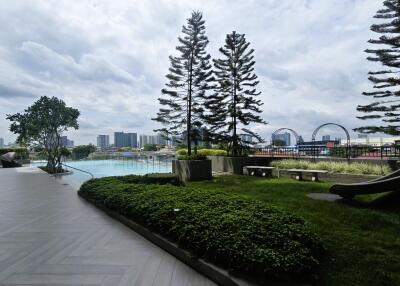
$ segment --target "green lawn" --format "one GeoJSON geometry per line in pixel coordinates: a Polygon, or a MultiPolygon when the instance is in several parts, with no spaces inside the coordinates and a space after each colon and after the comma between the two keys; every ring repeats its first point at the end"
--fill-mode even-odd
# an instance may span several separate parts
{"type": "Polygon", "coordinates": [[[322,239],[329,254],[322,264],[320,285],[400,285],[400,198],[396,197],[385,200],[390,202],[391,206],[386,208],[383,198],[379,204],[372,204],[378,196],[366,196],[362,197],[352,205],[341,203],[337,203],[313,200],[305,196],[312,192],[328,192],[330,183],[300,182],[285,178],[273,179],[239,176],[221,176],[207,182],[192,182],[187,185],[203,189],[217,189],[240,194],[270,203],[280,208],[298,215],[304,218],[322,239]]]}

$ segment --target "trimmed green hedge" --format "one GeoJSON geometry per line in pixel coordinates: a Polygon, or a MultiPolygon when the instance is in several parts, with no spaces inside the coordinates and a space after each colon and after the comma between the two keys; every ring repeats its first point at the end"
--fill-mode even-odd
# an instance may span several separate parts
{"type": "Polygon", "coordinates": [[[193,155],[188,156],[190,155],[180,155],[176,158],[179,160],[207,160],[207,157],[205,155],[197,154],[191,154],[193,155]]]}
{"type": "Polygon", "coordinates": [[[390,168],[385,164],[382,165],[357,162],[350,163],[344,162],[322,161],[317,162],[313,162],[305,160],[297,160],[290,159],[286,160],[279,160],[271,162],[271,166],[276,167],[282,169],[290,169],[294,168],[299,169],[324,170],[336,173],[364,174],[379,175],[385,175],[391,172],[390,168]]]}
{"type": "Polygon", "coordinates": [[[325,254],[320,240],[308,227],[302,219],[259,201],[220,191],[212,191],[172,185],[155,185],[141,184],[147,182],[148,178],[135,176],[125,176],[123,177],[109,177],[91,180],[83,184],[79,190],[80,194],[93,200],[172,240],[196,256],[200,257],[236,272],[249,275],[258,279],[263,279],[293,282],[312,282],[316,276],[320,258],[325,254]]]}
{"type": "Polygon", "coordinates": [[[17,156],[17,159],[28,159],[29,157],[29,151],[25,148],[0,148],[0,155],[7,154],[5,153],[11,152],[15,152],[17,156]]]}

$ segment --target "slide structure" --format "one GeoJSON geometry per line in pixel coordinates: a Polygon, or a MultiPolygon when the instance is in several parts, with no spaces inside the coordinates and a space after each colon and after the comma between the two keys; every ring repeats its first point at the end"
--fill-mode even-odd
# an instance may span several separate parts
{"type": "Polygon", "coordinates": [[[387,192],[400,192],[400,169],[388,175],[377,179],[361,183],[347,184],[337,184],[333,185],[330,189],[330,193],[338,195],[343,198],[350,199],[357,195],[361,195],[378,193],[387,192]]]}

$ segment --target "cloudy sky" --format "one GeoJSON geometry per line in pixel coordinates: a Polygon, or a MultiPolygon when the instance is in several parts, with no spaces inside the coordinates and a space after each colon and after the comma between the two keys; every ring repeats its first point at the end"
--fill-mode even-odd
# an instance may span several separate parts
{"type": "MultiPolygon", "coordinates": [[[[360,93],[371,88],[366,72],[375,67],[366,61],[364,50],[367,46],[367,40],[376,36],[368,29],[374,21],[372,17],[381,6],[382,1],[374,0],[237,0],[192,1],[186,0],[94,0],[76,1],[58,0],[36,1],[1,0],[0,6],[0,136],[8,142],[16,138],[8,131],[9,124],[5,119],[6,114],[21,111],[43,95],[60,97],[69,105],[81,110],[80,129],[67,134],[77,144],[96,142],[96,134],[111,134],[119,130],[148,134],[158,125],[150,120],[159,108],[157,99],[164,84],[169,65],[168,56],[173,54],[182,25],[193,10],[201,10],[206,21],[207,33],[210,41],[209,50],[212,56],[218,56],[218,48],[223,44],[225,35],[233,30],[245,34],[255,52],[257,73],[260,79],[259,87],[264,102],[263,116],[269,124],[265,126],[252,126],[268,139],[273,130],[282,127],[294,128],[307,140],[318,125],[327,122],[341,123],[350,129],[359,126],[361,122],[355,118],[357,104],[367,103],[360,93]]],[[[334,129],[324,129],[321,133],[337,134],[334,129]]]]}

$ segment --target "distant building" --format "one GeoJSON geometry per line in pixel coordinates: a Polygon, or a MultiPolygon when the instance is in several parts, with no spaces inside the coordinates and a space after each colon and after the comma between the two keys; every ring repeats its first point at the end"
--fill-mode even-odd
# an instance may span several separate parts
{"type": "Polygon", "coordinates": [[[144,148],[144,145],[149,144],[148,141],[148,136],[146,135],[140,135],[139,138],[139,146],[140,148],[144,148]]]}
{"type": "MultiPolygon", "coordinates": [[[[391,137],[376,137],[356,138],[351,138],[350,140],[350,144],[353,145],[359,145],[372,146],[377,147],[394,145],[396,142],[400,140],[400,136],[395,136],[391,137]]],[[[345,141],[341,144],[344,145],[348,143],[345,141]]]]}
{"type": "Polygon", "coordinates": [[[323,135],[322,137],[322,141],[330,141],[330,135],[323,135]]]}
{"type": "Polygon", "coordinates": [[[110,147],[109,140],[109,135],[98,135],[97,138],[97,146],[102,150],[104,150],[110,147]]]}
{"type": "Polygon", "coordinates": [[[252,144],[253,142],[253,136],[248,134],[241,134],[240,137],[241,141],[246,143],[247,144],[252,144]]]}
{"type": "Polygon", "coordinates": [[[128,145],[128,147],[137,148],[138,146],[137,133],[127,133],[125,134],[127,138],[127,140],[126,138],[128,145]]]}
{"type": "Polygon", "coordinates": [[[285,133],[279,134],[273,134],[271,140],[272,138],[272,144],[277,141],[282,141],[285,147],[286,146],[290,146],[290,133],[286,132],[285,133]]]}
{"type": "Polygon", "coordinates": [[[3,148],[4,146],[4,139],[2,138],[0,138],[0,148],[3,148]]]}
{"type": "Polygon", "coordinates": [[[73,140],[69,140],[67,136],[61,136],[60,141],[61,141],[61,145],[66,148],[73,148],[74,146],[74,142],[73,140]]]}
{"type": "Polygon", "coordinates": [[[118,132],[114,132],[114,146],[117,147],[130,147],[137,148],[137,133],[130,133],[118,132]]]}

